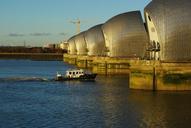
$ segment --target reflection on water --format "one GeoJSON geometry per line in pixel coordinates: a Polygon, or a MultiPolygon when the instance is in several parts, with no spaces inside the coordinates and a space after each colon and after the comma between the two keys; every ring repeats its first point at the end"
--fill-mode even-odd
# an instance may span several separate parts
{"type": "Polygon", "coordinates": [[[189,100],[191,96],[190,92],[154,92],[134,91],[130,91],[128,99],[131,100],[136,107],[136,111],[138,112],[140,121],[140,127],[164,127],[171,128],[176,127],[174,128],[189,127],[190,125],[191,118],[191,114],[190,107],[191,109],[191,104],[189,100]]]}
{"type": "Polygon", "coordinates": [[[191,97],[191,92],[170,92],[166,91],[158,92],[143,91],[133,90],[128,89],[127,84],[128,82],[124,75],[124,77],[116,77],[104,78],[98,81],[102,81],[101,85],[105,85],[102,93],[105,94],[99,100],[102,105],[102,110],[104,111],[105,123],[109,127],[115,127],[119,126],[126,127],[124,126],[131,127],[139,127],[143,128],[152,127],[162,127],[166,128],[189,127],[191,119],[191,110],[190,112],[191,104],[189,100],[191,97]]]}
{"type": "MultiPolygon", "coordinates": [[[[37,127],[42,128],[76,128],[80,127],[85,128],[147,128],[149,127],[154,128],[176,128],[189,127],[191,119],[191,103],[189,102],[191,98],[191,92],[156,92],[132,90],[128,89],[128,76],[98,76],[95,82],[89,82],[71,81],[65,82],[43,81],[4,81],[0,81],[0,127],[5,128],[37,127]]],[[[61,70],[65,71],[70,66],[61,62],[44,61],[4,60],[0,60],[0,77],[5,78],[17,76],[23,76],[24,73],[28,77],[35,76],[38,78],[52,78],[57,70],[61,70]]]]}

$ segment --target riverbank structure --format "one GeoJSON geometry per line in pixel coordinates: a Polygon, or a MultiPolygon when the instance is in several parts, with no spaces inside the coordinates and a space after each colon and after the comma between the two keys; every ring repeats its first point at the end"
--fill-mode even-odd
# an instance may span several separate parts
{"type": "Polygon", "coordinates": [[[129,84],[131,89],[158,90],[191,90],[191,7],[191,0],[152,0],[144,9],[145,24],[143,21],[140,11],[126,12],[113,17],[104,23],[91,28],[86,31],[72,37],[68,41],[69,44],[68,49],[69,53],[64,55],[64,61],[65,61],[83,68],[91,68],[96,73],[109,75],[124,74],[129,75],[129,84]]]}

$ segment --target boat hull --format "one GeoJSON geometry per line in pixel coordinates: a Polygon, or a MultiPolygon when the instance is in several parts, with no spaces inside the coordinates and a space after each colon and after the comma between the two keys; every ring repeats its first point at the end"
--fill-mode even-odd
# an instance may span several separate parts
{"type": "Polygon", "coordinates": [[[56,76],[55,81],[69,81],[74,80],[87,81],[94,81],[97,75],[98,74],[85,74],[83,75],[79,76],[81,77],[74,77],[76,78],[62,76],[61,77],[57,77],[56,76]]]}

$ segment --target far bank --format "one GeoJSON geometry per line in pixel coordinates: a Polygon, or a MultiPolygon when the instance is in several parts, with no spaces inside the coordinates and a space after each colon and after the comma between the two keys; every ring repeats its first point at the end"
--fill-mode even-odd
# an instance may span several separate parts
{"type": "Polygon", "coordinates": [[[48,60],[62,61],[63,59],[63,53],[0,53],[0,59],[23,59],[38,60],[45,60],[50,61],[48,60]]]}

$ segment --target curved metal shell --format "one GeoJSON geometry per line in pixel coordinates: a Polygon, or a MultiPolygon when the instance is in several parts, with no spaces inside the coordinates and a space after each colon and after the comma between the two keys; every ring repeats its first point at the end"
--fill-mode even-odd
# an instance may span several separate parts
{"type": "Polygon", "coordinates": [[[154,41],[159,43],[160,45],[160,59],[166,61],[187,61],[191,60],[191,0],[154,0],[148,4],[145,8],[144,13],[145,11],[145,18],[147,23],[149,35],[151,42],[154,41]]]}
{"type": "Polygon", "coordinates": [[[86,42],[84,38],[84,33],[86,32],[81,32],[81,33],[75,36],[75,40],[77,52],[77,55],[87,55],[87,46],[86,42]]]}
{"type": "Polygon", "coordinates": [[[102,27],[105,39],[106,47],[108,52],[108,56],[113,57],[141,57],[141,59],[144,55],[146,50],[146,45],[148,41],[148,36],[146,32],[142,18],[140,11],[132,11],[134,12],[129,12],[118,15],[112,18],[105,23],[102,27]]]}
{"type": "Polygon", "coordinates": [[[68,43],[68,54],[75,55],[77,54],[76,46],[75,42],[75,38],[74,40],[75,36],[74,36],[72,37],[67,41],[68,43]]]}
{"type": "Polygon", "coordinates": [[[91,28],[87,31],[86,31],[85,35],[85,39],[87,44],[88,53],[86,53],[90,56],[104,56],[106,55],[105,48],[105,41],[102,30],[102,24],[98,25],[97,25],[91,28]]]}
{"type": "Polygon", "coordinates": [[[60,48],[64,50],[68,50],[68,42],[64,42],[60,44],[60,48]]]}

